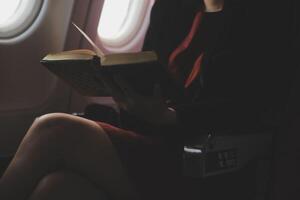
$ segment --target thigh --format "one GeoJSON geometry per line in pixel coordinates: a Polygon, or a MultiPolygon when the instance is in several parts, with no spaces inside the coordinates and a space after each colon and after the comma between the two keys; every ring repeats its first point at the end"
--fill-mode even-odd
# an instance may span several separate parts
{"type": "Polygon", "coordinates": [[[30,198],[30,200],[41,200],[39,199],[48,200],[60,200],[70,199],[74,200],[78,199],[79,200],[83,199],[92,200],[107,200],[106,196],[98,189],[96,189],[96,186],[83,177],[78,174],[73,173],[66,171],[58,171],[60,172],[55,172],[48,175],[43,178],[39,183],[30,198]]]}

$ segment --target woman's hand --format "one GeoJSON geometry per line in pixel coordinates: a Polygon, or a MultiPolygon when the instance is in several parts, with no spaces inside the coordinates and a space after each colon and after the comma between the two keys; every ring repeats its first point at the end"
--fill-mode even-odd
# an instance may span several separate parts
{"type": "Polygon", "coordinates": [[[222,10],[224,6],[224,0],[204,0],[205,12],[217,12],[222,10]]]}
{"type": "Polygon", "coordinates": [[[137,94],[127,82],[119,76],[115,75],[112,80],[105,78],[104,83],[111,93],[113,98],[120,107],[130,113],[138,117],[139,117],[148,122],[157,125],[163,125],[172,124],[176,123],[176,114],[175,110],[168,108],[166,104],[161,95],[161,90],[159,85],[155,85],[154,89],[153,96],[149,97],[145,97],[137,94]]]}

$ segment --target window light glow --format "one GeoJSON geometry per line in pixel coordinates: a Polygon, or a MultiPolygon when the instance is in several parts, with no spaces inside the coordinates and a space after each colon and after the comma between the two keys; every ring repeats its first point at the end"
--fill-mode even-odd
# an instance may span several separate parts
{"type": "Polygon", "coordinates": [[[130,5],[133,2],[130,0],[107,0],[104,2],[103,11],[101,17],[99,29],[99,34],[100,34],[102,38],[114,38],[118,37],[118,33],[120,32],[128,14],[129,9],[130,5]]]}
{"type": "Polygon", "coordinates": [[[98,26],[98,35],[102,43],[106,46],[116,48],[123,46],[127,44],[134,38],[141,28],[144,23],[147,12],[150,6],[154,1],[152,0],[105,0],[103,6],[101,15],[98,26]]]}
{"type": "Polygon", "coordinates": [[[0,0],[0,26],[4,26],[14,15],[20,7],[20,4],[22,0],[0,0]]]}
{"type": "Polygon", "coordinates": [[[0,0],[0,38],[11,38],[16,36],[24,32],[32,23],[35,19],[41,7],[43,0],[0,0]]]}

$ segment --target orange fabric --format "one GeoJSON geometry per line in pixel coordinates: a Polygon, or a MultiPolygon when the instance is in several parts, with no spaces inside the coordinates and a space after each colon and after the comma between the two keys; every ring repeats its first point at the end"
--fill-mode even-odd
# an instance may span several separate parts
{"type": "Polygon", "coordinates": [[[199,57],[196,60],[192,70],[188,78],[185,83],[185,88],[187,88],[195,79],[200,73],[201,71],[201,66],[203,58],[203,55],[205,54],[201,53],[199,57]]]}
{"type": "MultiPolygon", "coordinates": [[[[192,41],[195,36],[195,35],[199,29],[203,16],[203,12],[199,10],[196,15],[193,22],[192,27],[189,33],[183,41],[171,54],[169,58],[169,68],[170,72],[175,76],[173,77],[177,77],[178,69],[179,66],[176,63],[176,58],[190,46],[192,41]]],[[[203,57],[203,53],[202,52],[196,60],[190,74],[185,82],[185,88],[186,88],[194,81],[197,76],[201,71],[201,65],[203,57]]]]}

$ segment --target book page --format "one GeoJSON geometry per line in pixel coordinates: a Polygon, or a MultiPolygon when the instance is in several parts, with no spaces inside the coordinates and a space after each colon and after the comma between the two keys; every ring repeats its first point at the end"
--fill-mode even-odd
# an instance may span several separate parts
{"type": "Polygon", "coordinates": [[[72,23],[75,27],[84,37],[92,46],[94,49],[97,55],[101,58],[103,58],[105,56],[101,49],[97,47],[97,46],[88,35],[73,22],[72,23]]]}

